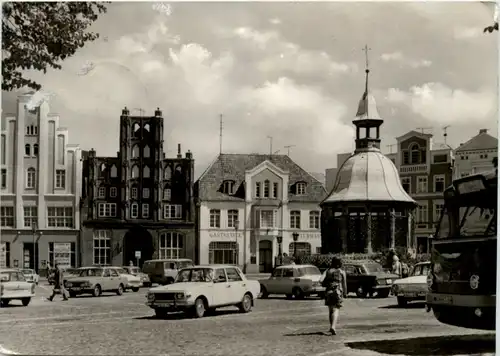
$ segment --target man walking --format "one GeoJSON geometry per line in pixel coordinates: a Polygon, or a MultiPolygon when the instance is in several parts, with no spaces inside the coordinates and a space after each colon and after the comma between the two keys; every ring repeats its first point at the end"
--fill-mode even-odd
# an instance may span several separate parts
{"type": "Polygon", "coordinates": [[[52,295],[47,299],[52,302],[55,295],[60,293],[62,296],[64,301],[68,301],[67,292],[64,287],[63,276],[63,272],[62,270],[56,262],[55,266],[54,277],[54,287],[52,295]]]}

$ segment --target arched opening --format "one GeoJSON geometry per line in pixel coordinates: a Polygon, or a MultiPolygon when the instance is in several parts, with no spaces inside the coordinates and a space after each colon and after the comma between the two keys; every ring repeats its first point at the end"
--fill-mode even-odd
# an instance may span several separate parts
{"type": "Polygon", "coordinates": [[[141,228],[133,228],[126,233],[123,240],[123,265],[128,266],[131,260],[136,266],[139,261],[139,267],[142,267],[144,261],[152,259],[154,251],[153,238],[151,234],[145,229],[141,228]],[[139,260],[136,257],[136,251],[140,251],[141,256],[139,260]]]}
{"type": "Polygon", "coordinates": [[[267,273],[271,272],[273,267],[272,254],[272,242],[268,240],[263,240],[259,241],[259,272],[262,273],[267,273]]]}

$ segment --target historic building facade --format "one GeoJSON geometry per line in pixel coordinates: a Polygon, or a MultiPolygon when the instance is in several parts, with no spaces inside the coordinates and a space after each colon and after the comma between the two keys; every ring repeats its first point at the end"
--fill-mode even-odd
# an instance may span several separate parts
{"type": "Polygon", "coordinates": [[[197,223],[199,246],[199,263],[221,263],[238,264],[247,272],[269,272],[278,261],[280,254],[294,255],[319,253],[321,248],[320,227],[320,211],[319,204],[326,194],[323,184],[296,164],[286,155],[242,154],[221,154],[210,167],[206,170],[195,184],[195,190],[197,198],[197,223]]]}
{"type": "Polygon", "coordinates": [[[494,169],[493,159],[498,158],[498,139],[488,134],[486,129],[481,129],[478,134],[465,143],[460,145],[455,151],[455,163],[453,169],[453,175],[454,179],[461,178],[473,174],[491,171],[494,169]]]}
{"type": "Polygon", "coordinates": [[[1,149],[1,184],[0,189],[1,209],[0,267],[32,268],[44,271],[47,263],[53,266],[55,261],[62,265],[75,267],[79,265],[79,245],[80,215],[79,206],[82,182],[81,151],[78,145],[69,143],[69,131],[61,126],[59,116],[50,112],[49,102],[44,101],[33,108],[33,93],[18,96],[16,115],[2,116],[1,149]]]}
{"type": "Polygon", "coordinates": [[[93,149],[85,154],[83,175],[84,179],[83,194],[82,265],[128,265],[130,261],[142,265],[145,260],[156,258],[188,258],[195,259],[195,210],[193,196],[194,158],[189,150],[183,158],[179,144],[177,158],[166,158],[163,149],[163,122],[162,113],[158,108],[152,117],[130,116],[129,110],[125,107],[120,118],[120,148],[117,157],[98,157],[93,149]]]}

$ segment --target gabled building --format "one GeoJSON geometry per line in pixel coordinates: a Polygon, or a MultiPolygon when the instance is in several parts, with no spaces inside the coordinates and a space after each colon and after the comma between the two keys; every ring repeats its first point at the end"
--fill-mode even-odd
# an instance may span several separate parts
{"type": "Polygon", "coordinates": [[[453,177],[456,179],[464,177],[473,174],[491,171],[494,169],[493,159],[498,156],[498,139],[488,134],[486,129],[481,129],[478,134],[465,143],[461,144],[455,151],[455,160],[453,177]]]}
{"type": "Polygon", "coordinates": [[[99,157],[93,149],[85,154],[82,217],[83,222],[82,235],[82,265],[128,265],[130,261],[141,264],[146,260],[154,258],[195,258],[195,231],[194,220],[195,209],[193,197],[194,169],[193,155],[188,151],[183,158],[179,144],[177,158],[166,158],[163,149],[163,120],[162,113],[158,108],[152,117],[130,116],[129,110],[125,107],[120,118],[120,150],[116,157],[99,157]]]}
{"type": "Polygon", "coordinates": [[[319,253],[321,246],[320,221],[320,209],[319,204],[326,194],[323,184],[285,155],[243,154],[220,154],[194,185],[197,199],[197,230],[199,246],[199,263],[221,263],[236,264],[244,268],[247,273],[258,272],[270,272],[277,261],[280,252],[289,255],[310,254],[319,253]],[[294,233],[297,241],[293,240],[294,233]]]}

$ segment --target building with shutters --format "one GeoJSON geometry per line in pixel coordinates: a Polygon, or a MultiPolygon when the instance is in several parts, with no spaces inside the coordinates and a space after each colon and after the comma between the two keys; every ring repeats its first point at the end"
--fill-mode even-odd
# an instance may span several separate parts
{"type": "Polygon", "coordinates": [[[453,169],[453,175],[454,179],[465,177],[469,175],[474,174],[492,171],[495,167],[494,166],[493,160],[498,157],[498,139],[488,134],[487,129],[481,129],[478,134],[465,143],[461,144],[455,151],[455,163],[453,169]]]}
{"type": "Polygon", "coordinates": [[[285,155],[245,154],[220,154],[217,158],[201,176],[195,184],[195,193],[197,200],[197,230],[199,245],[199,264],[212,263],[236,264],[242,267],[247,273],[270,272],[277,262],[280,252],[288,255],[320,253],[321,244],[319,204],[326,194],[324,185],[285,155]],[[297,241],[293,240],[294,233],[297,241]]]}
{"type": "Polygon", "coordinates": [[[2,118],[1,135],[0,219],[1,225],[0,254],[0,267],[14,267],[35,269],[43,275],[48,262],[52,267],[56,261],[64,266],[79,266],[79,246],[80,216],[79,207],[82,179],[81,151],[78,145],[69,143],[69,131],[61,126],[59,115],[50,112],[49,103],[45,100],[39,101],[33,92],[18,97],[16,114],[4,114],[2,118]]]}
{"type": "Polygon", "coordinates": [[[82,196],[82,265],[128,265],[130,261],[142,265],[145,260],[156,258],[188,258],[195,259],[195,209],[193,197],[194,158],[189,150],[183,158],[179,144],[177,158],[166,158],[163,149],[164,123],[161,110],[157,109],[152,117],[131,116],[129,110],[125,107],[120,118],[120,134],[119,151],[116,157],[99,157],[93,149],[85,153],[83,171],[84,182],[82,196]]]}

